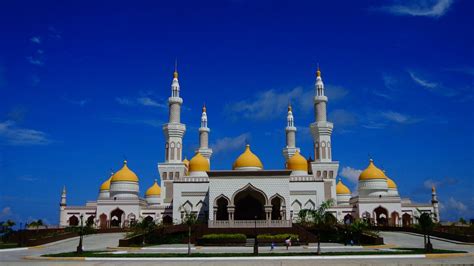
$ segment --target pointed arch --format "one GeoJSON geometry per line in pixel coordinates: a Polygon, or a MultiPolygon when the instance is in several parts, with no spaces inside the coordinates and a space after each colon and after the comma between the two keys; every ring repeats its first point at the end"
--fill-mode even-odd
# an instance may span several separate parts
{"type": "Polygon", "coordinates": [[[282,196],[278,193],[275,194],[269,198],[269,202],[271,203],[274,198],[279,198],[281,202],[282,207],[283,206],[286,206],[286,203],[284,197],[282,196]]]}
{"type": "Polygon", "coordinates": [[[291,207],[295,214],[296,212],[296,214],[302,209],[302,205],[300,201],[298,200],[294,200],[292,204],[291,203],[291,207]]]}
{"type": "Polygon", "coordinates": [[[249,183],[237,191],[236,190],[232,196],[231,201],[232,204],[235,205],[235,197],[240,193],[247,190],[251,190],[255,191],[259,193],[264,197],[265,203],[263,204],[268,205],[269,205],[268,197],[264,191],[254,186],[250,183],[249,183]]]}
{"type": "Polygon", "coordinates": [[[217,202],[222,199],[225,199],[227,202],[228,205],[229,203],[230,205],[231,201],[228,197],[223,194],[221,194],[215,198],[214,201],[214,206],[217,206],[217,202]]]}
{"type": "Polygon", "coordinates": [[[310,199],[305,203],[304,208],[307,209],[314,210],[315,208],[315,203],[310,199]]]}
{"type": "Polygon", "coordinates": [[[183,205],[182,203],[181,209],[182,207],[182,211],[191,212],[193,209],[193,205],[188,199],[183,205]]]}

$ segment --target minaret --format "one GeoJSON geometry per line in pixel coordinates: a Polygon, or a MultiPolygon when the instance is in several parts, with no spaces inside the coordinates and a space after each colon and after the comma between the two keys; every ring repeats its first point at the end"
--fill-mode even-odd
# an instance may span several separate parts
{"type": "Polygon", "coordinates": [[[67,225],[67,221],[66,212],[65,210],[67,205],[66,200],[66,187],[64,186],[62,191],[60,203],[60,221],[59,225],[62,227],[68,226],[67,225]]]}
{"type": "Polygon", "coordinates": [[[288,107],[287,121],[287,125],[285,129],[286,135],[286,146],[283,150],[283,154],[285,158],[285,162],[286,161],[293,156],[296,152],[300,150],[296,146],[296,134],[297,128],[295,127],[291,104],[289,104],[288,107]]]}
{"type": "Polygon", "coordinates": [[[208,126],[207,114],[206,112],[207,110],[205,104],[202,109],[201,121],[201,125],[199,129],[199,148],[195,151],[198,152],[202,155],[210,162],[210,158],[212,155],[212,149],[209,148],[209,135],[210,129],[208,126]]]}
{"type": "Polygon", "coordinates": [[[434,184],[432,187],[432,198],[431,202],[433,207],[435,216],[434,221],[436,222],[440,222],[439,204],[437,197],[437,195],[436,190],[434,184]]]}
{"type": "Polygon", "coordinates": [[[163,131],[166,139],[165,148],[165,162],[177,163],[182,161],[182,141],[186,128],[184,124],[181,124],[180,117],[181,107],[183,100],[180,96],[180,85],[179,85],[177,68],[175,65],[175,70],[173,75],[173,79],[171,87],[171,97],[168,98],[169,110],[169,122],[163,126],[163,131]]]}
{"type": "Polygon", "coordinates": [[[316,121],[311,124],[311,132],[313,137],[314,145],[315,162],[332,162],[331,140],[331,136],[333,128],[333,124],[327,121],[327,105],[328,99],[325,95],[325,91],[323,82],[321,76],[321,72],[318,66],[316,74],[315,94],[314,101],[314,105],[315,115],[316,121]]]}
{"type": "Polygon", "coordinates": [[[332,149],[331,136],[333,129],[333,123],[327,121],[327,105],[328,99],[325,95],[325,90],[321,75],[319,65],[316,74],[315,92],[314,101],[315,121],[310,125],[311,133],[313,138],[315,159],[311,164],[312,172],[316,179],[324,180],[324,200],[332,199],[336,200],[337,195],[336,192],[336,179],[339,166],[339,162],[332,160],[332,149]]]}

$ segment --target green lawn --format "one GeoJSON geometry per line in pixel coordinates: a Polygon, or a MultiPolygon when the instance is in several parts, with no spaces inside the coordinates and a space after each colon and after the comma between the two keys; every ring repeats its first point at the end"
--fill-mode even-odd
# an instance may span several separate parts
{"type": "MultiPolygon", "coordinates": [[[[78,254],[74,252],[51,254],[46,254],[41,256],[48,257],[134,257],[138,258],[143,257],[188,257],[188,255],[184,253],[134,253],[116,254],[104,253],[108,251],[87,251],[81,254],[78,254]]],[[[324,252],[320,255],[329,256],[352,255],[376,255],[399,254],[425,254],[423,249],[408,249],[400,248],[393,251],[367,251],[345,252],[324,252]]],[[[192,253],[190,257],[242,257],[253,256],[253,253],[199,253],[192,253]]],[[[257,256],[312,256],[316,254],[313,252],[305,252],[283,253],[267,253],[261,253],[257,256]]],[[[464,251],[444,250],[436,249],[432,253],[467,253],[464,251]]]]}
{"type": "Polygon", "coordinates": [[[3,249],[14,248],[18,247],[18,244],[16,243],[0,243],[0,249],[3,249]]]}

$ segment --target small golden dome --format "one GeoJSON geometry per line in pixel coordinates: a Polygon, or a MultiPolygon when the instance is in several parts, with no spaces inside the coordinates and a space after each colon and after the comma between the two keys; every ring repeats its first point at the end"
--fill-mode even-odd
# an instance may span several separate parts
{"type": "Polygon", "coordinates": [[[247,144],[244,152],[237,158],[233,164],[233,170],[240,168],[250,167],[254,167],[258,168],[263,169],[263,165],[259,158],[250,150],[250,145],[247,144]]]}
{"type": "Polygon", "coordinates": [[[389,189],[397,189],[397,185],[396,184],[393,180],[388,177],[387,178],[387,185],[389,189]]]}
{"type": "Polygon", "coordinates": [[[292,107],[290,103],[288,106],[288,112],[292,111],[292,107]]]}
{"type": "Polygon", "coordinates": [[[186,156],[185,158],[182,162],[187,166],[189,167],[189,161],[186,156]]]}
{"type": "Polygon", "coordinates": [[[111,179],[111,182],[124,181],[134,182],[138,182],[138,178],[136,174],[127,167],[127,161],[125,160],[122,168],[113,175],[111,179]]]}
{"type": "Polygon", "coordinates": [[[177,79],[178,77],[178,72],[176,71],[174,71],[173,75],[174,76],[172,77],[177,79]]]}
{"type": "Polygon", "coordinates": [[[316,72],[317,77],[321,77],[321,72],[319,66],[318,67],[318,68],[316,72]]]}
{"type": "Polygon", "coordinates": [[[351,194],[351,192],[347,186],[343,184],[341,179],[340,178],[336,186],[336,194],[351,194]]]}
{"type": "Polygon", "coordinates": [[[204,171],[209,171],[210,169],[209,161],[200,153],[198,151],[195,156],[189,161],[189,172],[204,171]]]}
{"type": "Polygon", "coordinates": [[[361,173],[359,177],[359,181],[361,180],[380,179],[387,179],[387,178],[383,171],[374,165],[373,161],[374,160],[370,159],[368,167],[363,171],[361,173]]]}
{"type": "Polygon", "coordinates": [[[110,190],[110,184],[112,177],[108,178],[105,182],[104,181],[100,187],[100,191],[109,190],[110,190]]]}
{"type": "Polygon", "coordinates": [[[157,181],[155,178],[154,184],[149,188],[148,189],[145,194],[147,196],[157,196],[161,194],[161,189],[159,185],[158,186],[157,181]]]}
{"type": "Polygon", "coordinates": [[[299,151],[295,151],[297,152],[291,157],[287,160],[287,169],[292,170],[304,171],[307,172],[308,170],[308,164],[306,159],[301,155],[299,151]]]}
{"type": "Polygon", "coordinates": [[[203,113],[207,111],[205,104],[204,104],[202,108],[202,111],[203,113]]]}

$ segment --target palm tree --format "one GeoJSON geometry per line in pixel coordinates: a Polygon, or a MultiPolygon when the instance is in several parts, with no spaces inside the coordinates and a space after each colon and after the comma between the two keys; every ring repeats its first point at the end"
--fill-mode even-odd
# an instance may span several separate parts
{"type": "Polygon", "coordinates": [[[183,224],[186,224],[188,227],[188,255],[191,255],[191,231],[192,225],[196,224],[198,221],[196,214],[190,211],[184,210],[183,224]]]}
{"type": "Polygon", "coordinates": [[[424,238],[424,244],[425,252],[429,253],[433,251],[433,249],[432,245],[430,241],[430,233],[432,232],[435,225],[432,218],[433,214],[431,213],[425,212],[421,212],[419,209],[418,212],[422,214],[414,217],[418,220],[418,224],[415,226],[419,229],[420,229],[423,234],[424,238]]]}
{"type": "Polygon", "coordinates": [[[329,199],[326,201],[322,202],[322,203],[317,209],[313,210],[310,211],[311,222],[316,230],[317,234],[318,241],[317,244],[317,254],[320,255],[321,253],[320,241],[321,235],[321,230],[330,226],[334,225],[336,221],[335,220],[333,215],[327,211],[334,203],[333,199],[329,199]]]}

